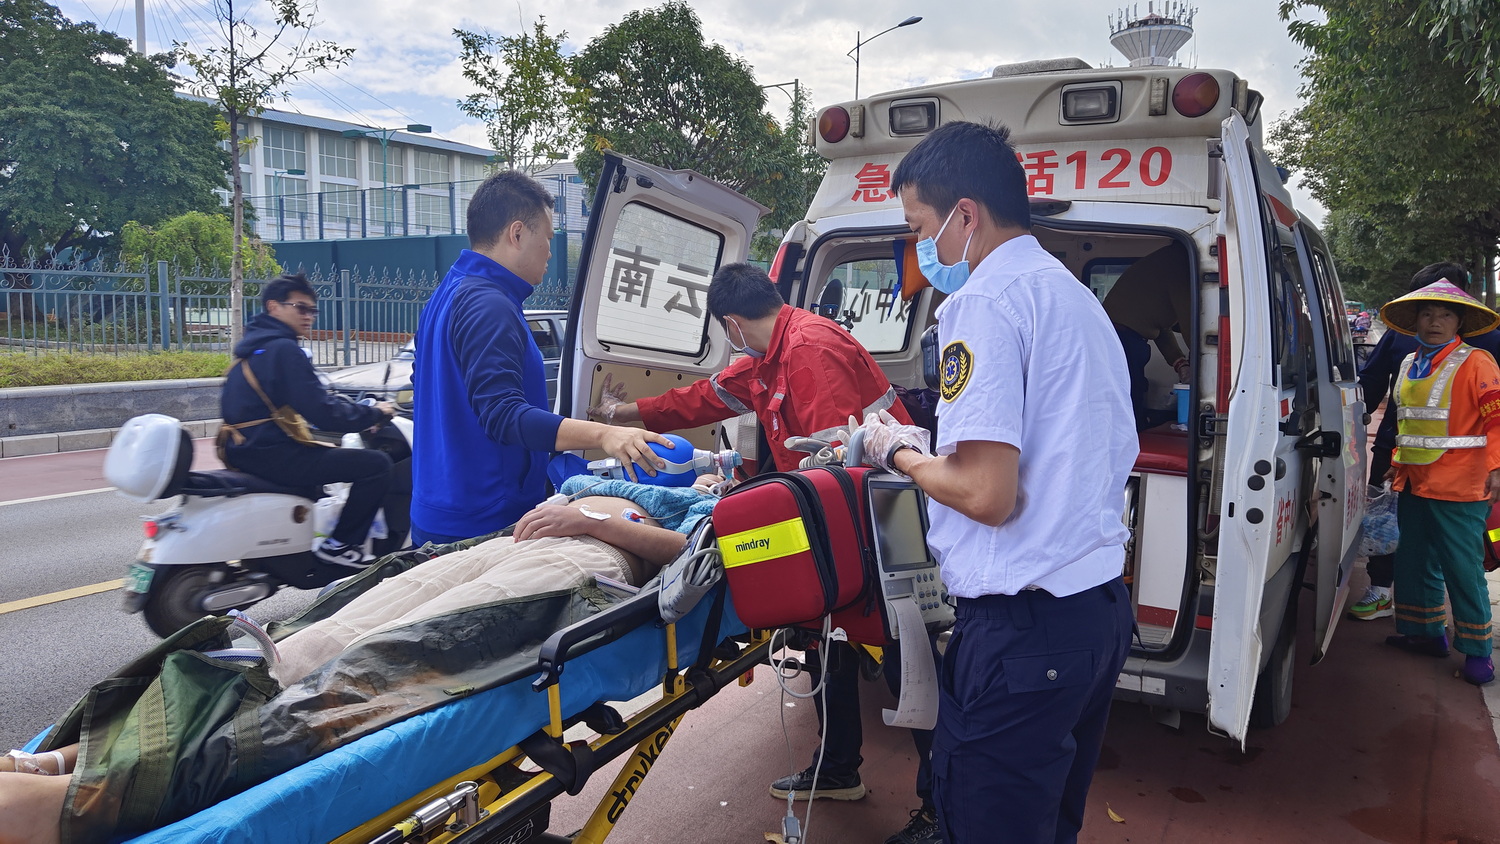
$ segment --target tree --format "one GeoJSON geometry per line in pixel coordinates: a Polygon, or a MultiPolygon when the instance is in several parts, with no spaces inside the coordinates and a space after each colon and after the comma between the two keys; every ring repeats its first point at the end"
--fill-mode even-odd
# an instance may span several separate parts
{"type": "Polygon", "coordinates": [[[456,29],[452,30],[460,43],[463,75],[480,90],[457,102],[460,111],[485,123],[490,144],[512,167],[530,173],[543,169],[554,159],[566,157],[576,146],[578,138],[578,111],[583,99],[572,83],[562,49],[567,33],[548,34],[544,16],[536,21],[531,32],[510,37],[456,29]]]}
{"type": "MultiPolygon", "coordinates": [[[[226,42],[197,52],[177,42],[176,54],[193,69],[196,77],[190,88],[210,100],[222,111],[231,148],[237,152],[243,147],[238,128],[240,118],[260,112],[273,97],[286,97],[285,86],[312,71],[342,66],[353,53],[353,49],[311,39],[317,5],[301,0],[267,0],[272,9],[272,24],[268,33],[262,34],[250,20],[246,7],[253,4],[242,1],[237,13],[235,0],[214,0],[213,9],[226,42]],[[276,54],[272,52],[279,44],[282,50],[276,54]]],[[[237,163],[229,168],[232,184],[233,242],[231,266],[230,313],[231,345],[237,343],[243,333],[243,255],[244,209],[241,170],[237,163]]]]}
{"type": "Polygon", "coordinates": [[[1481,87],[1468,71],[1449,61],[1444,50],[1410,22],[1427,0],[1282,0],[1283,18],[1308,5],[1321,11],[1327,22],[1292,21],[1288,31],[1311,52],[1303,64],[1305,105],[1274,128],[1272,135],[1280,159],[1303,172],[1308,188],[1331,210],[1344,213],[1345,239],[1361,245],[1354,259],[1375,279],[1397,280],[1407,269],[1440,260],[1456,260],[1480,272],[1493,265],[1500,228],[1500,106],[1475,100],[1481,87]]]}
{"type": "Polygon", "coordinates": [[[786,124],[778,128],[775,151],[772,157],[770,178],[755,198],[771,209],[761,222],[760,229],[752,245],[752,255],[761,260],[770,260],[779,246],[782,233],[804,217],[820,185],[828,163],[818,154],[807,130],[813,113],[810,104],[810,91],[794,82],[792,99],[786,124]]]}
{"type": "Polygon", "coordinates": [[[1468,80],[1478,85],[1480,98],[1490,104],[1500,104],[1500,32],[1493,24],[1500,16],[1500,3],[1495,0],[1423,0],[1412,17],[1412,24],[1425,28],[1429,39],[1438,47],[1448,62],[1466,73],[1468,80]]]}
{"type": "Polygon", "coordinates": [[[43,0],[7,0],[0,4],[0,147],[0,254],[24,263],[29,252],[52,254],[73,247],[98,248],[131,219],[152,223],[191,210],[211,210],[220,204],[212,191],[221,186],[228,159],[218,147],[214,108],[175,96],[164,56],[143,57],[134,53],[127,42],[88,23],[75,24],[43,0]]]}
{"type": "Polygon", "coordinates": [[[603,152],[611,149],[670,169],[693,169],[757,200],[775,193],[773,183],[783,178],[778,166],[786,163],[779,125],[764,111],[766,99],[749,66],[720,45],[705,43],[699,19],[685,2],[673,0],[658,8],[631,12],[590,42],[572,60],[573,75],[587,99],[582,108],[583,149],[577,160],[580,172],[591,186],[601,170],[603,152]]]}
{"type": "MultiPolygon", "coordinates": [[[[129,271],[140,272],[160,261],[168,261],[173,274],[184,271],[192,275],[217,275],[232,263],[234,250],[232,220],[224,215],[190,212],[170,219],[155,227],[129,221],[121,232],[121,258],[129,271]]],[[[256,238],[247,238],[242,246],[245,272],[253,278],[272,278],[283,272],[270,245],[256,238]]]]}

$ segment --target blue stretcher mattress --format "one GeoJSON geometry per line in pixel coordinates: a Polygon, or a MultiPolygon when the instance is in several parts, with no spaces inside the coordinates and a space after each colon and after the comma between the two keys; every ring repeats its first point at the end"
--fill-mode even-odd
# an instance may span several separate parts
{"type": "MultiPolygon", "coordinates": [[[[332,840],[442,780],[490,760],[544,726],[548,722],[547,693],[532,691],[533,675],[410,718],[346,745],[174,824],[131,839],[142,844],[214,841],[318,844],[332,840]]],[[[650,625],[635,629],[618,640],[567,662],[559,684],[565,718],[599,701],[627,701],[659,685],[667,669],[665,628],[650,625]]],[[[705,600],[676,626],[680,666],[690,665],[696,659],[712,602],[705,600]]],[[[747,631],[727,596],[718,639],[747,631]]]]}

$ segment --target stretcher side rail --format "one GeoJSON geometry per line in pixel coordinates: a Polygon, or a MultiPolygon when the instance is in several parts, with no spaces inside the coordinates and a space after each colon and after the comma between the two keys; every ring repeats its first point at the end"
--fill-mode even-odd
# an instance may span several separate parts
{"type": "Polygon", "coordinates": [[[540,675],[532,684],[534,690],[540,692],[558,682],[567,661],[611,643],[630,631],[648,623],[660,623],[658,604],[659,588],[653,586],[641,590],[636,594],[609,608],[552,634],[543,645],[538,656],[540,675]]]}

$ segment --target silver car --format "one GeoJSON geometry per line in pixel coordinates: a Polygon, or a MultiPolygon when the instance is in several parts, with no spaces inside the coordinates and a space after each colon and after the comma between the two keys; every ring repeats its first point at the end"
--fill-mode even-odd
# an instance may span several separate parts
{"type": "MultiPolygon", "coordinates": [[[[367,364],[341,369],[327,374],[328,387],[354,400],[369,398],[377,400],[391,400],[399,391],[410,390],[415,347],[414,340],[408,342],[390,361],[367,364]]],[[[526,310],[525,315],[544,362],[549,407],[555,403],[562,346],[566,330],[567,312],[560,310],[526,310]]]]}

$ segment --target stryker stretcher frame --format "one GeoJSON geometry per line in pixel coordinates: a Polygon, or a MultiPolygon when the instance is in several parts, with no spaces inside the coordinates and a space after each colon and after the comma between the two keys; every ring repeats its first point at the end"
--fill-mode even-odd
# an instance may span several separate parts
{"type": "MultiPolygon", "coordinates": [[[[390,725],[176,823],[139,836],[136,843],[229,840],[240,842],[305,842],[492,841],[603,841],[629,800],[605,799],[579,837],[569,840],[545,833],[551,800],[564,793],[578,794],[595,767],[640,748],[642,764],[636,774],[642,778],[682,717],[733,681],[748,682],[750,671],[769,656],[769,637],[759,633],[733,653],[713,651],[726,637],[744,632],[722,584],[677,624],[660,623],[654,586],[552,635],[543,646],[533,682],[516,681],[390,725]],[[477,824],[451,834],[444,831],[445,810],[424,832],[402,822],[438,797],[460,791],[465,782],[478,782],[476,797],[486,813],[477,824]],[[626,720],[601,700],[630,700],[658,685],[664,697],[626,720]],[[603,734],[585,746],[562,743],[563,730],[581,721],[603,734]],[[530,774],[519,766],[528,755],[544,771],[530,774]],[[369,806],[393,806],[371,819],[369,806]],[[566,667],[573,682],[561,681],[566,667]]],[[[695,531],[692,550],[713,546],[711,529],[695,531]]],[[[626,779],[637,766],[627,766],[620,776],[626,779]]]]}

